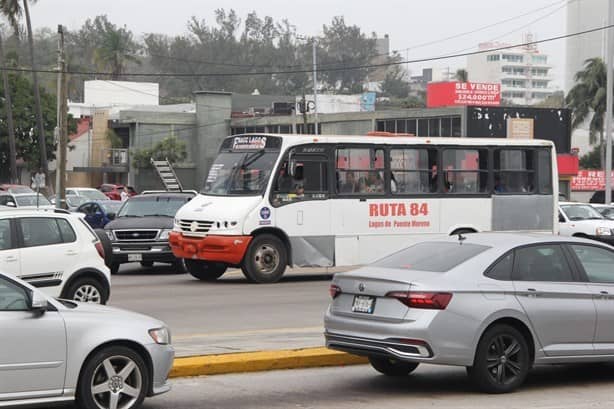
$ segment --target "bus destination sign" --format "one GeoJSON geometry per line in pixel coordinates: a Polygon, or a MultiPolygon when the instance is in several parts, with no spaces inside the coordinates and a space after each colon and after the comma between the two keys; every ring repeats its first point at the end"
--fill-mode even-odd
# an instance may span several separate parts
{"type": "Polygon", "coordinates": [[[239,137],[234,137],[233,141],[232,150],[256,150],[265,149],[267,140],[267,136],[237,136],[239,137]]]}

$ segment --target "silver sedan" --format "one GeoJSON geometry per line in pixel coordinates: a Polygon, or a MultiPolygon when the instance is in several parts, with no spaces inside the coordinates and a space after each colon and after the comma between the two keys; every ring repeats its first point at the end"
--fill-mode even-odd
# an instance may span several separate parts
{"type": "Polygon", "coordinates": [[[169,332],[163,323],[147,316],[102,306],[49,299],[36,289],[17,279],[0,274],[0,407],[76,400],[80,409],[134,409],[140,406],[145,397],[165,392],[170,389],[167,379],[174,355],[169,332]]]}
{"type": "Polygon", "coordinates": [[[327,347],[368,357],[375,370],[390,376],[406,376],[421,363],[465,366],[470,377],[481,390],[492,393],[509,392],[521,385],[532,365],[606,361],[614,359],[614,248],[594,241],[556,236],[491,233],[478,233],[419,243],[357,270],[335,275],[329,291],[333,299],[325,317],[325,334],[327,347]]]}

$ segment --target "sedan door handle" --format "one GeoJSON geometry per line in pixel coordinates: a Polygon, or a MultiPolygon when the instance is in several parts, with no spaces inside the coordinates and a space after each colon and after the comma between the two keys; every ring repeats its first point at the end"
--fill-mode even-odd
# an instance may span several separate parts
{"type": "Polygon", "coordinates": [[[73,250],[67,250],[65,254],[69,256],[73,256],[78,255],[78,252],[73,250]]]}
{"type": "Polygon", "coordinates": [[[600,291],[600,294],[603,295],[609,295],[609,292],[607,291],[600,291]]]}
{"type": "Polygon", "coordinates": [[[18,260],[17,257],[13,256],[7,256],[6,258],[5,256],[5,261],[8,262],[16,262],[18,260]]]}
{"type": "Polygon", "coordinates": [[[534,288],[529,288],[528,287],[526,296],[529,297],[533,297],[531,298],[537,297],[537,290],[534,288]]]}

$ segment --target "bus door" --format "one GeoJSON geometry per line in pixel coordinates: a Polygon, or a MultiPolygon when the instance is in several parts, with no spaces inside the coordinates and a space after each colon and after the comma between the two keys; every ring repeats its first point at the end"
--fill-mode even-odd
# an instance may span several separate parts
{"type": "Polygon", "coordinates": [[[334,239],[331,232],[329,192],[329,164],[328,147],[321,145],[304,145],[292,149],[280,165],[273,187],[271,200],[275,214],[275,224],[289,237],[292,248],[292,263],[297,266],[319,266],[326,267],[334,265],[334,239]]]}

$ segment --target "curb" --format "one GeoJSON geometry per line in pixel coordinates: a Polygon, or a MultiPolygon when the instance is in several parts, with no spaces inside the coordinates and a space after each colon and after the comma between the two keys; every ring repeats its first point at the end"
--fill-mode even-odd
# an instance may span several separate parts
{"type": "Polygon", "coordinates": [[[196,356],[180,358],[176,358],[169,376],[171,378],[221,374],[250,372],[287,369],[364,364],[369,363],[366,358],[328,349],[323,347],[291,350],[281,350],[196,356]]]}

